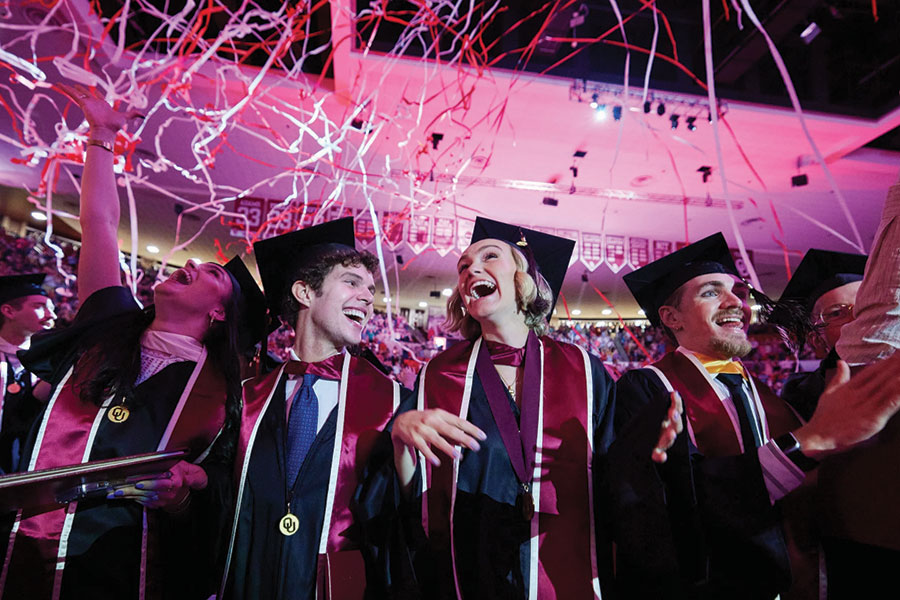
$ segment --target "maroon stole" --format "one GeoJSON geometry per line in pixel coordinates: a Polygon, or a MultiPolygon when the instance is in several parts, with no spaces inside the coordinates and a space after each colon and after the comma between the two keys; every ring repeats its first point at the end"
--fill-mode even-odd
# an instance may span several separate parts
{"type": "MultiPolygon", "coordinates": [[[[706,370],[679,350],[667,354],[653,366],[669,380],[662,383],[681,394],[688,425],[687,429],[693,443],[702,454],[712,457],[733,456],[743,453],[739,424],[732,419],[707,377],[706,370]]],[[[794,581],[792,591],[800,597],[818,597],[821,580],[818,541],[809,519],[811,512],[808,496],[808,486],[804,485],[781,500],[783,529],[794,581]]],[[[751,386],[766,438],[770,439],[794,430],[801,425],[800,420],[788,405],[760,382],[754,381],[751,386]]]]}
{"type": "MultiPolygon", "coordinates": [[[[528,597],[542,599],[599,597],[593,518],[593,494],[591,472],[593,433],[593,381],[588,355],[578,347],[540,337],[542,355],[540,412],[534,475],[535,516],[532,520],[531,561],[528,597]]],[[[466,419],[475,369],[475,360],[483,339],[459,343],[434,358],[423,368],[419,389],[418,409],[441,408],[466,419]]],[[[423,485],[423,526],[439,556],[446,556],[451,564],[442,566],[442,571],[454,573],[455,596],[460,597],[455,561],[453,522],[459,459],[442,461],[440,467],[434,467],[420,455],[418,464],[427,465],[423,485]]]]}
{"type": "MultiPolygon", "coordinates": [[[[67,542],[78,503],[73,501],[64,507],[30,507],[19,510],[9,539],[6,559],[0,579],[0,597],[21,597],[25,590],[29,598],[58,598],[65,565],[67,542]],[[26,538],[25,543],[15,543],[19,536],[26,538]],[[11,574],[15,578],[7,587],[7,579],[11,574]]],[[[70,380],[72,367],[57,387],[44,413],[27,471],[88,462],[98,427],[111,408],[109,398],[99,409],[95,404],[82,401],[70,380]]],[[[196,460],[212,443],[224,423],[226,393],[222,377],[205,357],[205,351],[191,375],[156,451],[186,448],[192,450],[188,460],[196,460]]],[[[148,580],[147,567],[148,512],[144,510],[141,584],[139,596],[145,598],[145,584],[148,580]]]]}
{"type": "MultiPolygon", "coordinates": [[[[399,385],[384,375],[366,360],[345,354],[342,362],[336,431],[323,529],[319,545],[317,588],[317,599],[363,599],[366,585],[363,558],[354,541],[345,535],[353,524],[350,504],[368,458],[381,432],[392,416],[399,402],[399,385]]],[[[249,380],[244,384],[241,434],[235,466],[238,484],[235,515],[222,584],[222,591],[227,582],[244,489],[257,431],[271,403],[272,398],[285,369],[283,365],[272,372],[249,380]]]]}
{"type": "MultiPolygon", "coordinates": [[[[739,424],[733,421],[702,368],[681,352],[675,351],[667,354],[652,366],[664,374],[673,388],[681,395],[688,420],[688,428],[692,441],[701,453],[707,456],[730,456],[742,453],[742,447],[739,424]]],[[[766,438],[773,438],[793,430],[800,426],[800,422],[786,403],[776,396],[763,384],[755,381],[752,387],[758,399],[758,408],[762,408],[760,417],[766,438]]]]}

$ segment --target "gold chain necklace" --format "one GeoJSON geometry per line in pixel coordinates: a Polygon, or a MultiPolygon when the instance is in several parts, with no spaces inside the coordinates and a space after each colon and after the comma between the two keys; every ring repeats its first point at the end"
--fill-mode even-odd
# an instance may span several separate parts
{"type": "Polygon", "coordinates": [[[517,372],[516,377],[513,381],[513,384],[509,384],[503,376],[502,376],[498,370],[498,375],[508,391],[513,400],[517,399],[516,398],[515,384],[517,380],[518,373],[517,372]]]}

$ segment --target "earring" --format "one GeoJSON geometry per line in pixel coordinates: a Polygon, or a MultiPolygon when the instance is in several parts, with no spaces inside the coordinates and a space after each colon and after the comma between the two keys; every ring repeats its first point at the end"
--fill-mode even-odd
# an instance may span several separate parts
{"type": "Polygon", "coordinates": [[[212,327],[215,322],[215,319],[213,315],[211,313],[209,316],[209,327],[212,327]]]}

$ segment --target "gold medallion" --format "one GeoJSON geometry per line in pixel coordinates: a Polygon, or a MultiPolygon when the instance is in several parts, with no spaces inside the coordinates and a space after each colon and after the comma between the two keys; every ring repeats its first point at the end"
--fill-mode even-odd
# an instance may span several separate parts
{"type": "Polygon", "coordinates": [[[110,408],[107,414],[109,420],[114,423],[121,423],[125,421],[129,418],[130,412],[128,408],[123,405],[117,405],[110,408]]]}
{"type": "Polygon", "coordinates": [[[12,383],[11,383],[7,386],[6,391],[11,394],[15,394],[19,393],[22,389],[22,387],[19,383],[15,382],[14,382],[12,383]]]}
{"type": "Polygon", "coordinates": [[[279,521],[279,531],[285,536],[291,536],[297,532],[299,525],[299,519],[288,511],[279,521]]]}

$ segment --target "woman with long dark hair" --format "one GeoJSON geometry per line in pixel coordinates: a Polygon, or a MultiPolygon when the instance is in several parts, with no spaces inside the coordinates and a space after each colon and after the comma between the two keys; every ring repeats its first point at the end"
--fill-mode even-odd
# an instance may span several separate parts
{"type": "Polygon", "coordinates": [[[264,330],[263,296],[239,257],[225,266],[190,261],[154,288],[154,305],[142,309],[121,281],[117,235],[120,212],[113,167],[116,134],[125,124],[127,115],[112,108],[91,89],[59,85],[60,89],[81,108],[90,126],[81,190],[82,244],[78,267],[78,295],[82,302],[72,327],[36,338],[22,361],[54,386],[52,394],[23,451],[23,471],[166,450],[187,449],[189,455],[161,477],[115,488],[105,497],[81,500],[53,510],[24,507],[18,512],[8,540],[0,583],[2,598],[114,598],[191,597],[202,592],[203,581],[213,581],[200,567],[206,556],[187,557],[185,550],[196,547],[197,514],[192,514],[192,491],[206,487],[206,473],[199,463],[216,459],[227,464],[239,429],[240,401],[240,350],[250,347],[264,330]],[[187,582],[178,575],[190,558],[194,576],[187,582]]]}

